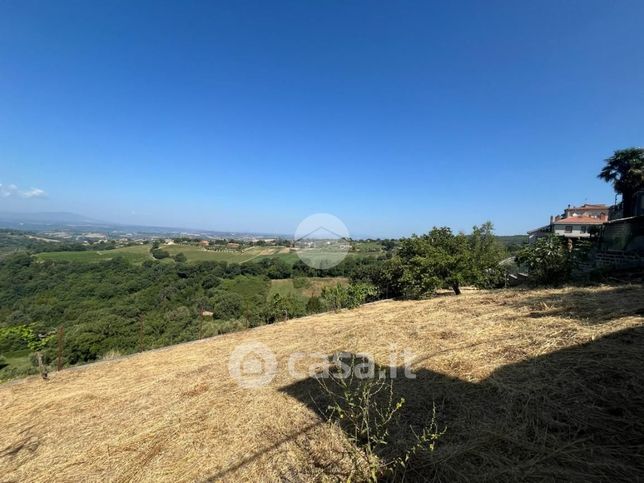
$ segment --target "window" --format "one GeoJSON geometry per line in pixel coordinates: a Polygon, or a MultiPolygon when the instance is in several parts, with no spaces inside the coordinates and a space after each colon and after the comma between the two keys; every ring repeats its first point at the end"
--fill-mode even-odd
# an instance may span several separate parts
{"type": "Polygon", "coordinates": [[[587,226],[585,225],[583,225],[579,228],[581,229],[581,233],[587,233],[587,226]]]}
{"type": "Polygon", "coordinates": [[[573,229],[572,225],[566,225],[565,228],[565,233],[572,233],[573,229]]]}

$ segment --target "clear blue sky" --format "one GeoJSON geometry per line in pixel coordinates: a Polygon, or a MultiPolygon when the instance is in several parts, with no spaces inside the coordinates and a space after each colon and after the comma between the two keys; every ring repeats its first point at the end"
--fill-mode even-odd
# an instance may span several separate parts
{"type": "Polygon", "coordinates": [[[315,212],[330,212],[345,221],[351,233],[392,236],[423,232],[435,225],[448,225],[459,231],[490,219],[501,234],[522,233],[543,223],[570,203],[613,202],[612,189],[595,178],[604,160],[616,148],[644,144],[644,1],[474,1],[470,2],[344,1],[51,1],[3,0],[0,8],[0,211],[69,211],[115,222],[292,233],[301,219],[315,212]]]}

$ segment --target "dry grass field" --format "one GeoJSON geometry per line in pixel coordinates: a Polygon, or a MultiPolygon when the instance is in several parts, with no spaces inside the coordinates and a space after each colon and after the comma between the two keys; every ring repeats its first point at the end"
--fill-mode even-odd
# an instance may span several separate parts
{"type": "MultiPolygon", "coordinates": [[[[425,420],[433,402],[437,406],[439,426],[448,428],[432,457],[418,462],[408,479],[463,480],[634,480],[644,474],[644,289],[640,286],[602,287],[528,291],[467,292],[460,296],[441,296],[425,301],[381,302],[334,314],[321,314],[51,374],[48,382],[35,377],[0,385],[0,481],[346,481],[351,471],[343,430],[320,419],[316,410],[316,384],[307,378],[295,379],[286,372],[287,357],[296,350],[329,354],[340,351],[372,353],[380,367],[396,365],[389,353],[411,349],[416,379],[395,380],[395,394],[406,398],[401,422],[414,426],[425,420]],[[267,344],[277,355],[278,372],[273,382],[259,389],[243,389],[228,375],[227,360],[234,347],[249,340],[267,344]]],[[[402,447],[411,434],[402,430],[394,436],[402,447]]]]}

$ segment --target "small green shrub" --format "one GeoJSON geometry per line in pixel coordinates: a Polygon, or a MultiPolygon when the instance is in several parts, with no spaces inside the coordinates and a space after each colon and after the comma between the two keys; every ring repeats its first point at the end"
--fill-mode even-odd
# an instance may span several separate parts
{"type": "Polygon", "coordinates": [[[359,379],[355,377],[356,361],[355,356],[350,362],[349,378],[337,373],[330,373],[328,379],[320,378],[318,382],[330,401],[324,413],[326,420],[341,427],[347,436],[349,444],[348,451],[353,463],[355,473],[348,480],[359,480],[376,482],[385,479],[392,481],[403,481],[414,457],[421,453],[432,454],[439,440],[447,431],[438,429],[435,405],[433,405],[431,420],[418,434],[414,432],[415,442],[403,451],[396,451],[391,448],[398,443],[392,436],[399,429],[399,414],[405,403],[405,398],[395,398],[392,379],[374,378],[359,379]]]}
{"type": "Polygon", "coordinates": [[[324,311],[324,306],[320,298],[316,296],[311,296],[307,302],[306,307],[306,312],[309,314],[314,314],[319,313],[324,311]]]}

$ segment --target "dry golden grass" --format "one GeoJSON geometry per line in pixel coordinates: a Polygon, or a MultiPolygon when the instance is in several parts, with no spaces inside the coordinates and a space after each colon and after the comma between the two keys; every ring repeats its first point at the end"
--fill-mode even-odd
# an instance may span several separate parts
{"type": "Polygon", "coordinates": [[[440,422],[449,428],[430,466],[420,468],[414,478],[459,479],[585,479],[636,478],[644,469],[642,422],[631,420],[642,402],[642,378],[633,378],[636,371],[644,372],[642,357],[644,290],[641,286],[606,287],[527,291],[469,292],[459,297],[443,296],[424,301],[375,303],[350,311],[318,315],[50,374],[49,382],[33,377],[0,386],[0,481],[215,481],[326,480],[345,479],[351,470],[341,429],[320,420],[309,398],[312,386],[288,376],[285,362],[293,351],[332,353],[339,350],[371,353],[379,365],[388,367],[391,349],[411,349],[418,379],[403,382],[399,389],[413,411],[406,416],[410,421],[421,416],[422,408],[434,400],[439,408],[440,422]],[[279,373],[268,386],[253,390],[240,388],[227,372],[228,356],[236,345],[253,340],[266,344],[277,354],[279,373]],[[605,430],[610,439],[604,443],[595,431],[613,423],[605,430]],[[623,407],[626,395],[633,407],[623,407]]]}

